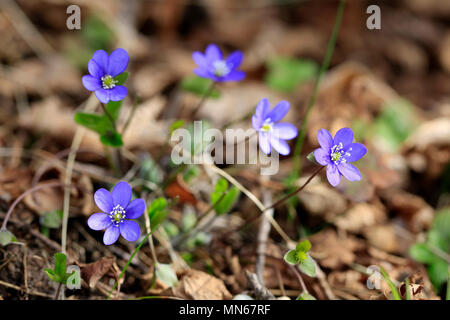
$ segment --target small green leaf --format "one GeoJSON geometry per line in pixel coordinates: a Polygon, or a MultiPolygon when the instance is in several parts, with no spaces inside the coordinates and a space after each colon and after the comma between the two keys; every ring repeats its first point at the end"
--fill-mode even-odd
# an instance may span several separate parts
{"type": "Polygon", "coordinates": [[[296,248],[297,251],[301,251],[306,253],[307,252],[311,249],[311,244],[309,240],[305,240],[300,242],[299,242],[296,247],[296,248]]]}
{"type": "Polygon", "coordinates": [[[264,80],[267,85],[276,90],[286,92],[291,92],[299,85],[307,81],[311,80],[316,76],[318,69],[318,65],[313,61],[282,57],[278,57],[271,60],[267,63],[268,72],[265,76],[264,80]]]}
{"type": "MultiPolygon", "coordinates": [[[[113,121],[117,121],[119,116],[120,111],[123,101],[123,100],[119,101],[109,101],[105,107],[110,116],[115,120],[113,121]]],[[[106,118],[106,120],[110,121],[110,120],[106,114],[102,116],[106,118]]]]}
{"type": "Polygon", "coordinates": [[[289,250],[284,256],[284,260],[288,263],[292,265],[296,265],[298,262],[296,251],[297,250],[289,250]]]}
{"type": "Polygon", "coordinates": [[[307,275],[311,277],[315,277],[316,275],[316,271],[315,262],[311,256],[307,254],[307,258],[302,261],[298,266],[301,271],[307,275]]]}
{"type": "Polygon", "coordinates": [[[10,231],[6,230],[0,230],[0,245],[5,246],[11,243],[17,242],[17,239],[10,231]]]}
{"type": "Polygon", "coordinates": [[[45,271],[50,280],[55,282],[59,282],[59,278],[52,269],[46,268],[45,271]]]}
{"type": "Polygon", "coordinates": [[[128,78],[129,76],[129,72],[124,72],[120,74],[115,77],[114,76],[114,80],[118,81],[117,82],[116,85],[123,85],[128,78]]]}
{"type": "MultiPolygon", "coordinates": [[[[181,84],[181,88],[186,91],[191,92],[195,94],[200,96],[204,96],[208,91],[211,85],[212,81],[212,80],[195,76],[189,76],[185,78],[184,78],[181,84]]],[[[209,98],[214,98],[216,99],[220,97],[220,92],[216,89],[215,89],[210,93],[209,98]]]]}
{"type": "Polygon", "coordinates": [[[317,300],[316,298],[307,292],[304,292],[298,296],[296,300],[317,300]]]}
{"type": "Polygon", "coordinates": [[[168,235],[170,237],[174,237],[178,235],[179,234],[179,230],[177,226],[173,223],[169,221],[165,221],[163,224],[163,227],[165,231],[168,235]]]}
{"type": "Polygon", "coordinates": [[[182,231],[186,232],[192,229],[195,225],[197,221],[197,219],[194,211],[186,210],[181,220],[182,231]]]}
{"type": "Polygon", "coordinates": [[[61,278],[62,279],[64,279],[66,275],[67,259],[66,255],[62,253],[55,253],[54,256],[54,268],[55,274],[61,278]]]}
{"type": "Polygon", "coordinates": [[[60,210],[53,210],[55,211],[48,212],[41,216],[40,221],[41,226],[48,228],[55,229],[59,228],[61,225],[63,212],[60,210]]]}
{"type": "Polygon", "coordinates": [[[112,130],[112,126],[109,120],[103,116],[96,114],[91,113],[77,112],[74,117],[74,121],[78,124],[83,126],[91,130],[96,132],[101,135],[106,133],[108,130],[112,130]]]}
{"type": "Polygon", "coordinates": [[[172,267],[168,264],[162,264],[158,263],[155,267],[156,268],[155,273],[157,278],[170,287],[173,287],[177,285],[178,281],[176,274],[172,267]]]}
{"type": "Polygon", "coordinates": [[[162,197],[155,199],[150,205],[148,209],[148,212],[150,220],[151,228],[153,229],[158,227],[165,219],[168,215],[169,213],[168,208],[168,204],[166,199],[162,197]]]}
{"type": "Polygon", "coordinates": [[[100,136],[100,141],[105,145],[117,148],[123,146],[123,142],[121,134],[117,133],[119,132],[112,131],[108,131],[108,132],[100,136]]]}
{"type": "Polygon", "coordinates": [[[221,200],[218,200],[218,202],[215,207],[215,210],[218,215],[220,215],[228,213],[233,207],[237,201],[239,197],[240,193],[240,191],[237,187],[233,186],[225,195],[221,200]]]}
{"type": "Polygon", "coordinates": [[[447,262],[441,259],[434,262],[435,263],[429,265],[427,269],[427,272],[431,281],[437,292],[439,292],[447,280],[448,270],[449,266],[447,262]]]}

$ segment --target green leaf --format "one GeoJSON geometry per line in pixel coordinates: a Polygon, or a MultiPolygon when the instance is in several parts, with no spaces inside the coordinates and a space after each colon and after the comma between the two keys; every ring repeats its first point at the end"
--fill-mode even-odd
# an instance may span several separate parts
{"type": "MultiPolygon", "coordinates": [[[[119,101],[110,101],[107,103],[105,108],[112,118],[117,122],[122,104],[123,102],[123,100],[119,101]]],[[[103,115],[103,116],[106,120],[110,121],[110,120],[106,114],[103,115]]]]}
{"type": "Polygon", "coordinates": [[[59,282],[59,276],[55,274],[55,273],[52,269],[46,268],[45,271],[50,280],[55,282],[59,282]]]}
{"type": "Polygon", "coordinates": [[[316,298],[307,292],[304,292],[298,296],[296,300],[317,300],[316,298]]]}
{"type": "Polygon", "coordinates": [[[91,113],[77,112],[74,117],[74,121],[78,124],[83,126],[91,130],[96,132],[101,135],[105,134],[109,130],[114,130],[109,120],[103,116],[96,114],[91,113]]]}
{"type": "Polygon", "coordinates": [[[441,259],[436,261],[432,264],[428,266],[427,271],[430,279],[433,285],[438,293],[441,289],[443,285],[447,280],[448,270],[448,263],[441,259]]]}
{"type": "Polygon", "coordinates": [[[439,259],[436,255],[432,253],[425,243],[416,243],[410,247],[409,252],[410,256],[415,260],[422,263],[431,264],[435,262],[435,261],[439,259]]]}
{"type": "Polygon", "coordinates": [[[67,259],[66,255],[62,253],[55,253],[54,256],[54,270],[55,274],[61,278],[62,281],[64,279],[66,275],[67,259]]]}
{"type": "Polygon", "coordinates": [[[306,253],[307,252],[311,249],[311,244],[309,240],[303,240],[297,244],[296,249],[297,251],[301,251],[306,253]]]}
{"type": "Polygon", "coordinates": [[[169,221],[165,221],[163,224],[163,227],[165,231],[168,235],[170,237],[174,237],[178,235],[179,234],[179,230],[176,224],[173,223],[169,221]]]}
{"type": "Polygon", "coordinates": [[[167,201],[164,197],[160,197],[156,199],[149,205],[148,212],[150,220],[151,228],[153,229],[158,227],[165,219],[168,215],[169,214],[167,201]]]}
{"type": "Polygon", "coordinates": [[[123,146],[123,142],[121,134],[117,133],[119,132],[112,131],[108,131],[108,132],[100,136],[100,141],[105,145],[117,148],[123,146]]]}
{"type": "Polygon", "coordinates": [[[432,224],[432,229],[437,231],[448,241],[446,242],[450,242],[450,208],[445,208],[436,212],[436,214],[432,224]]]}
{"type": "Polygon", "coordinates": [[[286,92],[291,92],[295,90],[297,86],[307,81],[314,79],[318,70],[318,66],[315,62],[308,60],[302,60],[291,58],[278,57],[267,62],[268,71],[264,80],[268,86],[276,90],[286,92]]]}
{"type": "Polygon", "coordinates": [[[7,230],[0,230],[0,244],[1,246],[5,246],[11,243],[17,242],[17,238],[9,231],[7,230]]]}
{"type": "Polygon", "coordinates": [[[401,145],[414,130],[418,123],[417,117],[414,109],[410,103],[403,99],[393,101],[389,102],[384,105],[382,113],[378,116],[373,125],[373,133],[374,143],[389,151],[397,151],[401,145]]]}
{"type": "Polygon", "coordinates": [[[124,72],[120,74],[113,78],[117,81],[116,84],[117,85],[123,85],[128,78],[129,76],[129,72],[124,72]]]}
{"type": "Polygon", "coordinates": [[[298,262],[296,251],[297,250],[289,250],[284,256],[284,260],[288,263],[292,265],[296,265],[298,262]]]}
{"type": "Polygon", "coordinates": [[[225,195],[215,206],[215,210],[218,215],[220,215],[228,213],[233,207],[237,201],[239,197],[240,193],[240,191],[237,187],[233,186],[225,195]]]}
{"type": "Polygon", "coordinates": [[[95,50],[109,48],[112,43],[114,39],[114,33],[99,15],[92,15],[87,17],[81,30],[81,35],[82,39],[86,42],[91,49],[95,50]]]}
{"type": "MultiPolygon", "coordinates": [[[[212,81],[212,80],[195,76],[189,76],[184,78],[181,84],[181,88],[186,91],[191,92],[195,94],[200,96],[204,96],[208,91],[211,85],[212,81]]],[[[215,89],[210,93],[209,98],[213,98],[216,99],[220,97],[220,92],[216,89],[215,89]]]]}
{"type": "Polygon", "coordinates": [[[55,211],[48,212],[41,216],[40,221],[41,226],[48,228],[56,229],[60,227],[61,225],[63,212],[60,210],[53,210],[55,211]]]}
{"type": "Polygon", "coordinates": [[[307,254],[307,258],[300,263],[298,267],[302,272],[311,277],[315,277],[316,275],[316,271],[315,262],[311,256],[307,254]]]}
{"type": "Polygon", "coordinates": [[[155,273],[157,278],[170,287],[173,287],[177,285],[178,281],[176,274],[172,267],[168,264],[162,264],[158,263],[155,267],[156,268],[155,273]]]}

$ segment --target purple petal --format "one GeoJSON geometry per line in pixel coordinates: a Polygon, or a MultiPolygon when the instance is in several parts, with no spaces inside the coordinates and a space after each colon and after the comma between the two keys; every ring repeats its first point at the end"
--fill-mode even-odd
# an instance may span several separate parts
{"type": "Polygon", "coordinates": [[[92,58],[97,64],[99,68],[106,72],[108,68],[108,64],[109,58],[107,52],[103,50],[98,50],[93,54],[93,58],[92,58]]]}
{"type": "Polygon", "coordinates": [[[321,148],[319,148],[314,151],[314,156],[317,162],[322,165],[324,166],[330,164],[330,156],[329,151],[327,151],[321,148]]]}
{"type": "Polygon", "coordinates": [[[118,85],[111,89],[109,89],[109,97],[111,101],[120,101],[124,99],[126,97],[127,93],[127,89],[126,87],[121,85],[118,85]]]}
{"type": "Polygon", "coordinates": [[[342,163],[338,165],[338,168],[340,172],[344,177],[350,181],[357,181],[361,179],[361,175],[359,171],[356,167],[351,164],[347,163],[342,163]]]}
{"type": "Polygon", "coordinates": [[[90,59],[88,63],[88,70],[91,75],[99,79],[105,75],[105,70],[102,69],[94,59],[90,59]]]}
{"type": "Polygon", "coordinates": [[[288,101],[280,101],[272,110],[267,116],[267,118],[270,118],[273,122],[277,122],[281,120],[287,113],[289,111],[290,105],[288,101]]]}
{"type": "Polygon", "coordinates": [[[244,79],[246,75],[245,72],[238,70],[234,70],[227,75],[228,76],[223,77],[223,81],[240,81],[244,79]]]}
{"type": "Polygon", "coordinates": [[[132,242],[137,240],[139,238],[140,234],[140,228],[138,224],[134,221],[128,220],[124,220],[119,226],[120,232],[123,238],[124,238],[128,241],[132,242]]]}
{"type": "Polygon", "coordinates": [[[288,123],[278,123],[273,125],[273,135],[279,138],[284,140],[288,140],[292,139],[296,137],[298,133],[298,129],[292,124],[288,123]]]}
{"type": "Polygon", "coordinates": [[[192,56],[195,63],[201,68],[207,68],[208,62],[204,54],[196,50],[196,52],[194,52],[192,56]]]}
{"type": "Polygon", "coordinates": [[[270,104],[267,98],[263,98],[257,105],[255,112],[255,113],[252,118],[252,123],[255,130],[259,130],[261,127],[266,117],[266,116],[270,110],[270,104]]]}
{"type": "Polygon", "coordinates": [[[113,199],[111,193],[107,190],[103,188],[101,188],[96,191],[94,195],[94,199],[95,203],[99,209],[106,213],[110,213],[112,211],[113,207],[113,199]]]}
{"type": "Polygon", "coordinates": [[[333,139],[329,131],[325,129],[321,129],[318,131],[317,138],[319,143],[322,148],[326,150],[331,150],[331,149],[333,146],[333,139]]]}
{"type": "Polygon", "coordinates": [[[334,145],[339,145],[341,142],[344,148],[353,142],[354,135],[353,134],[352,130],[349,128],[341,128],[336,134],[334,138],[334,145]]]}
{"type": "Polygon", "coordinates": [[[108,103],[110,99],[109,98],[109,90],[101,88],[96,90],[95,89],[95,94],[99,101],[104,104],[108,103]]]}
{"type": "Polygon", "coordinates": [[[104,234],[103,241],[105,245],[110,245],[116,242],[120,234],[120,232],[119,227],[115,226],[116,225],[111,225],[111,226],[107,228],[104,234]]]}
{"type": "Polygon", "coordinates": [[[129,61],[129,56],[126,50],[122,49],[123,48],[119,48],[115,50],[114,50],[109,57],[108,67],[107,70],[107,74],[112,75],[110,76],[114,77],[125,71],[128,65],[129,61]]]}
{"type": "Polygon", "coordinates": [[[260,148],[265,154],[270,154],[271,150],[270,142],[270,138],[268,134],[265,132],[259,132],[259,140],[258,140],[260,148]]]}
{"type": "Polygon", "coordinates": [[[350,155],[351,156],[346,157],[346,161],[348,162],[352,162],[356,161],[360,159],[366,154],[367,150],[365,146],[363,144],[359,143],[351,143],[346,150],[350,155]]]}
{"type": "Polygon", "coordinates": [[[226,63],[233,69],[239,67],[242,62],[243,58],[243,53],[240,51],[234,51],[234,52],[230,54],[228,58],[226,59],[226,63]]]}
{"type": "Polygon", "coordinates": [[[97,78],[91,75],[86,75],[82,77],[82,83],[85,88],[90,91],[94,91],[102,87],[101,81],[97,78]]]}
{"type": "Polygon", "coordinates": [[[288,155],[290,151],[290,148],[286,141],[277,138],[273,136],[272,135],[270,142],[273,148],[280,154],[284,155],[288,155]]]}
{"type": "Polygon", "coordinates": [[[334,187],[338,185],[340,181],[340,174],[338,169],[336,165],[334,164],[330,164],[328,165],[327,166],[327,171],[326,169],[327,178],[330,184],[334,187]]]}
{"type": "Polygon", "coordinates": [[[206,57],[209,62],[212,62],[218,60],[222,60],[222,53],[217,45],[213,44],[210,44],[206,49],[206,57]]]}
{"type": "Polygon", "coordinates": [[[132,191],[131,187],[127,182],[121,181],[116,184],[112,191],[112,195],[114,206],[119,205],[123,208],[127,208],[130,202],[132,195],[132,191]]]}
{"type": "Polygon", "coordinates": [[[146,205],[145,206],[145,201],[142,199],[136,199],[132,201],[131,201],[127,208],[126,209],[126,219],[134,219],[138,218],[144,213],[146,205]]]}
{"type": "Polygon", "coordinates": [[[192,71],[198,76],[204,78],[208,78],[212,79],[211,75],[210,74],[207,70],[199,68],[197,68],[192,71]]]}
{"type": "Polygon", "coordinates": [[[112,224],[111,219],[108,214],[102,213],[93,213],[89,218],[87,222],[89,227],[94,230],[98,231],[99,230],[103,230],[107,228],[112,224]]]}

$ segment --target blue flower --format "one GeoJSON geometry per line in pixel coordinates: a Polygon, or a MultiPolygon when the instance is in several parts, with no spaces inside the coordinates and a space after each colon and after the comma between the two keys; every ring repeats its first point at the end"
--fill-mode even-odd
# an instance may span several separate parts
{"type": "Polygon", "coordinates": [[[288,155],[290,151],[289,146],[285,140],[289,140],[295,138],[298,132],[297,128],[292,124],[284,122],[279,122],[287,113],[290,107],[289,102],[285,101],[280,102],[270,111],[270,104],[267,98],[263,98],[257,105],[255,113],[252,118],[252,124],[254,129],[259,132],[259,145],[262,151],[267,154],[270,154],[272,146],[279,154],[288,155]]]}
{"type": "Polygon", "coordinates": [[[361,179],[361,175],[358,169],[350,163],[359,160],[366,154],[367,150],[363,144],[359,143],[353,143],[354,135],[350,128],[342,128],[335,134],[334,140],[330,133],[330,132],[324,129],[319,129],[317,137],[321,148],[316,149],[314,152],[315,159],[320,164],[327,167],[327,179],[332,186],[337,186],[340,181],[341,175],[350,181],[357,181],[361,179]]]}
{"type": "Polygon", "coordinates": [[[137,222],[130,220],[139,218],[145,212],[145,201],[142,199],[136,199],[130,202],[132,195],[132,191],[129,184],[123,181],[116,184],[111,193],[107,190],[103,188],[96,191],[94,195],[94,200],[98,208],[104,212],[99,213],[95,213],[90,216],[88,220],[88,226],[94,230],[102,230],[106,229],[104,234],[103,241],[105,245],[110,245],[116,242],[120,234],[128,241],[132,242],[137,240],[140,235],[140,228],[137,222]]]}
{"type": "Polygon", "coordinates": [[[88,62],[88,70],[90,74],[82,77],[82,82],[85,88],[90,91],[94,91],[97,98],[104,104],[108,103],[110,101],[119,101],[125,98],[127,94],[127,88],[121,85],[117,85],[117,81],[113,78],[124,72],[128,65],[129,59],[127,51],[121,48],[118,48],[109,55],[103,50],[98,50],[93,54],[93,58],[88,62]]]}
{"type": "Polygon", "coordinates": [[[195,74],[201,77],[210,79],[216,82],[239,81],[245,78],[245,72],[236,69],[240,66],[243,59],[243,53],[240,51],[236,51],[230,54],[228,58],[224,59],[221,51],[218,46],[214,44],[210,44],[207,48],[205,54],[198,51],[193,53],[193,59],[199,67],[194,70],[195,74]]]}

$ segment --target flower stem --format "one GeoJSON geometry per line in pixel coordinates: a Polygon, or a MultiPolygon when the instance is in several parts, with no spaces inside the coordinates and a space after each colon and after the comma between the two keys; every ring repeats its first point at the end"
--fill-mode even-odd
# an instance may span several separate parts
{"type": "Polygon", "coordinates": [[[143,239],[136,248],[128,260],[126,264],[122,270],[118,278],[115,282],[113,286],[108,294],[107,299],[109,300],[111,297],[112,292],[115,290],[119,282],[124,275],[131,262],[136,255],[147,240],[151,235],[153,231],[153,230],[148,233],[147,233],[143,239]]]}
{"type": "Polygon", "coordinates": [[[206,100],[210,96],[214,89],[216,84],[216,82],[212,81],[207,90],[200,100],[192,113],[192,116],[195,120],[196,115],[206,100]]]}
{"type": "Polygon", "coordinates": [[[291,197],[303,190],[319,172],[324,168],[326,167],[322,166],[312,174],[304,184],[290,193],[284,196],[273,204],[266,208],[265,210],[266,210],[277,207],[277,206],[281,204],[291,197]]]}
{"type": "Polygon", "coordinates": [[[290,265],[291,268],[295,274],[301,286],[304,293],[309,293],[302,277],[300,273],[297,269],[297,266],[294,266],[290,265]]]}
{"type": "Polygon", "coordinates": [[[38,185],[29,189],[23,193],[13,202],[8,211],[4,219],[1,227],[0,230],[6,230],[7,223],[13,211],[19,202],[27,195],[41,189],[47,188],[64,186],[64,184],[60,182],[53,182],[55,183],[50,183],[38,185]]]}
{"type": "Polygon", "coordinates": [[[60,295],[60,292],[62,287],[62,283],[59,283],[57,289],[55,297],[55,300],[58,300],[60,295]]]}
{"type": "Polygon", "coordinates": [[[330,61],[334,50],[342,19],[344,9],[345,5],[345,0],[340,0],[335,22],[330,39],[328,43],[327,50],[314,86],[313,92],[308,102],[306,112],[304,117],[296,144],[294,152],[294,159],[293,178],[295,179],[301,175],[301,161],[300,156],[304,142],[309,117],[310,113],[314,106],[316,101],[319,89],[319,86],[325,73],[329,66],[330,61]]]}

